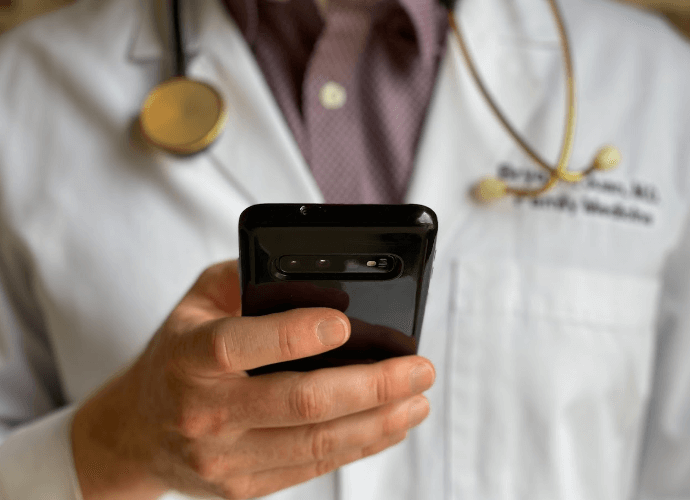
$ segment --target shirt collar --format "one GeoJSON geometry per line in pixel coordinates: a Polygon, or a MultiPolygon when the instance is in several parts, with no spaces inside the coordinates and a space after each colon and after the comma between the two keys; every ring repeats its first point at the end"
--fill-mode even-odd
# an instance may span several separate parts
{"type": "Polygon", "coordinates": [[[447,9],[437,0],[393,0],[401,5],[411,20],[414,28],[421,51],[422,61],[424,65],[428,65],[433,62],[434,57],[438,51],[438,46],[443,37],[445,37],[448,29],[447,14],[447,9]]]}
{"type": "MultiPolygon", "coordinates": [[[[446,9],[439,0],[380,0],[380,2],[400,6],[410,19],[420,48],[423,64],[427,65],[432,62],[434,57],[437,53],[437,46],[447,30],[446,9]]],[[[259,24],[259,12],[257,4],[259,0],[223,0],[248,44],[252,47],[257,39],[259,24]]],[[[260,0],[272,2],[301,1],[305,0],[260,0]]]]}
{"type": "MultiPolygon", "coordinates": [[[[248,44],[252,47],[255,43],[258,32],[259,17],[257,3],[258,0],[222,0],[238,26],[248,44]]],[[[279,1],[277,0],[269,0],[272,1],[279,1]]]]}

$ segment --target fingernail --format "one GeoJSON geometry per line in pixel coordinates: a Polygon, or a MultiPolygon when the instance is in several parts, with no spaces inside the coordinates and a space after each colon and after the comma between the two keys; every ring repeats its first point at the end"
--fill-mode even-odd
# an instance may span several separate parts
{"type": "Polygon", "coordinates": [[[322,344],[326,346],[331,346],[338,345],[344,342],[346,335],[346,327],[343,321],[338,318],[332,318],[322,321],[317,328],[317,334],[322,344]]]}
{"type": "Polygon", "coordinates": [[[428,363],[421,363],[412,370],[410,377],[411,392],[415,393],[420,392],[430,388],[434,381],[434,374],[433,370],[428,363]]]}
{"type": "Polygon", "coordinates": [[[425,419],[429,412],[429,404],[427,398],[420,396],[413,399],[408,408],[408,421],[409,427],[413,427],[419,424],[425,419]]]}

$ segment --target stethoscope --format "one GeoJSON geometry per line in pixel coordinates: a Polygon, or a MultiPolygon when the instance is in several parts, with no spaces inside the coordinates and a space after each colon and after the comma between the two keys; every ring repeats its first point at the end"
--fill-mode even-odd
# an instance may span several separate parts
{"type": "MultiPolygon", "coordinates": [[[[226,107],[220,93],[209,84],[186,77],[186,64],[183,46],[179,0],[170,0],[171,15],[173,28],[174,76],[158,85],[148,94],[142,107],[139,118],[140,129],[145,140],[155,147],[173,154],[188,155],[198,153],[212,144],[224,129],[227,119],[226,107]]],[[[481,78],[470,54],[454,15],[455,0],[439,0],[448,10],[449,22],[474,81],[496,117],[525,153],[538,165],[549,173],[548,180],[541,186],[534,188],[517,188],[509,186],[502,180],[496,177],[486,177],[475,184],[471,190],[472,197],[479,202],[488,202],[510,195],[521,197],[536,197],[552,189],[558,182],[577,183],[595,171],[605,171],[615,168],[621,161],[620,153],[614,146],[605,146],[599,150],[590,166],[582,171],[572,171],[568,169],[573,147],[576,124],[576,90],[570,45],[561,14],[555,0],[548,0],[558,29],[563,55],[567,88],[567,109],[564,134],[558,160],[556,166],[549,165],[521,136],[498,107],[481,78]]]]}

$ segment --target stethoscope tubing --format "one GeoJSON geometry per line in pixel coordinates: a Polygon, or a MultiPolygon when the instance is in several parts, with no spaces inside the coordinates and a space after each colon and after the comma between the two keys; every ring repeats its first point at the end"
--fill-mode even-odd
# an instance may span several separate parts
{"type": "Polygon", "coordinates": [[[186,55],[184,51],[183,33],[181,23],[181,13],[179,0],[170,0],[171,4],[173,31],[174,56],[174,76],[179,77],[184,77],[186,74],[186,55]]]}
{"type": "Polygon", "coordinates": [[[537,196],[547,191],[560,180],[571,182],[578,182],[582,177],[582,172],[575,173],[567,171],[574,143],[577,112],[576,93],[572,55],[569,38],[563,22],[563,18],[554,0],[548,0],[551,9],[557,24],[560,39],[566,79],[567,97],[565,124],[565,130],[556,168],[549,165],[527,142],[515,128],[498,106],[481,77],[459,27],[452,10],[448,9],[448,21],[458,43],[469,70],[479,90],[496,117],[528,156],[536,163],[550,173],[549,178],[545,184],[539,188],[528,190],[507,187],[508,194],[519,196],[537,196]]]}

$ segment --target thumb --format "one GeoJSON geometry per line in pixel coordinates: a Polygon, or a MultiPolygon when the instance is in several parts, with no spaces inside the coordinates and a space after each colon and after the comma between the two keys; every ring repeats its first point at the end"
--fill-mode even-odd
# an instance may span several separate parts
{"type": "Polygon", "coordinates": [[[337,310],[325,308],[298,309],[257,317],[230,317],[216,320],[201,326],[196,332],[180,335],[176,341],[175,357],[194,372],[200,375],[218,375],[249,370],[271,364],[298,359],[315,355],[331,350],[345,343],[350,336],[350,324],[347,316],[337,310]]]}

